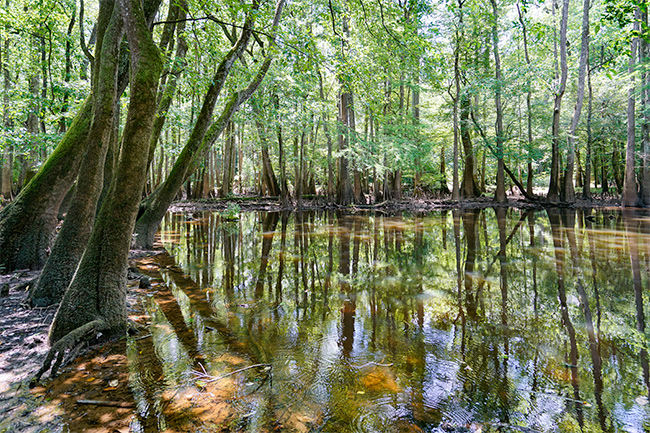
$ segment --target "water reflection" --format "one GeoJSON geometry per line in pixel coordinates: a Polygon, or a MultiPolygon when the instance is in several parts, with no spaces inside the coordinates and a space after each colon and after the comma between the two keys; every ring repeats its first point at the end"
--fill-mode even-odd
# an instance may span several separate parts
{"type": "Polygon", "coordinates": [[[151,338],[132,341],[133,385],[139,404],[138,427],[143,431],[223,428],[233,431],[405,432],[410,431],[646,431],[650,426],[648,395],[650,388],[644,306],[647,302],[650,261],[650,217],[638,214],[566,210],[531,212],[499,208],[389,217],[376,215],[246,213],[237,221],[226,221],[216,214],[169,214],[160,235],[169,254],[155,259],[150,265],[154,291],[148,305],[152,318],[151,338]]]}

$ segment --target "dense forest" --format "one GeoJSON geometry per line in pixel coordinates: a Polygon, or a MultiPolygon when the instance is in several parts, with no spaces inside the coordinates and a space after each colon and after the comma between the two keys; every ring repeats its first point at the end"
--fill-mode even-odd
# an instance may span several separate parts
{"type": "Polygon", "coordinates": [[[246,195],[275,196],[283,206],[301,208],[304,197],[339,205],[380,203],[405,197],[428,198],[449,195],[457,201],[486,195],[503,204],[513,192],[533,201],[568,204],[597,195],[621,197],[623,207],[650,203],[650,136],[648,80],[647,8],[645,4],[606,2],[459,0],[444,2],[404,1],[224,2],[181,0],[22,1],[6,0],[1,10],[0,55],[3,130],[0,193],[8,201],[0,213],[0,265],[4,271],[44,268],[30,292],[29,303],[35,307],[61,303],[50,334],[52,348],[45,367],[80,341],[98,332],[123,331],[126,325],[125,296],[127,254],[134,239],[137,247],[152,248],[155,233],[170,204],[177,198],[200,199],[246,195]],[[52,240],[60,217],[66,215],[54,244],[52,240]]]}

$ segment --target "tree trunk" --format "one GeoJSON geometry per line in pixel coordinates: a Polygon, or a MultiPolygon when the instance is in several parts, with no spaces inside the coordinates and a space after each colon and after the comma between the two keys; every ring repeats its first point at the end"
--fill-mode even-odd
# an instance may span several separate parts
{"type": "Polygon", "coordinates": [[[496,0],[491,0],[494,20],[492,31],[492,38],[495,63],[495,75],[496,83],[495,98],[496,120],[496,150],[498,162],[497,165],[496,188],[495,199],[498,203],[503,203],[507,201],[505,189],[504,158],[504,153],[503,144],[504,140],[503,133],[503,118],[501,98],[501,75],[500,60],[498,44],[499,40],[498,35],[498,10],[496,0]]]}
{"type": "Polygon", "coordinates": [[[104,34],[100,55],[96,56],[95,63],[93,118],[88,136],[88,143],[77,181],[77,186],[61,230],[41,275],[29,298],[29,303],[33,306],[47,306],[58,302],[72,279],[90,236],[103,183],[105,157],[110,143],[116,100],[116,95],[118,64],[118,52],[123,33],[123,27],[119,4],[111,2],[102,2],[103,7],[112,7],[112,12],[99,11],[102,13],[112,13],[112,18],[104,34]]]}
{"type": "MultiPolygon", "coordinates": [[[[188,7],[186,0],[181,0],[176,19],[178,21],[177,36],[178,41],[177,44],[175,57],[169,74],[169,78],[162,92],[158,106],[158,112],[154,123],[154,127],[150,141],[149,158],[149,164],[151,164],[157,144],[160,138],[161,133],[166,120],[167,113],[176,94],[178,80],[185,67],[185,58],[188,48],[187,42],[184,36],[185,22],[188,7]]],[[[161,45],[165,44],[163,36],[161,45]]]]}
{"type": "Polygon", "coordinates": [[[461,185],[461,196],[464,198],[472,198],[480,196],[481,193],[478,187],[476,176],[475,154],[472,145],[470,131],[470,99],[465,92],[460,97],[460,136],[465,159],[463,175],[463,179],[461,185]]]}
{"type": "MultiPolygon", "coordinates": [[[[456,38],[454,52],[454,73],[455,93],[453,111],[453,125],[454,133],[453,158],[452,200],[460,200],[459,175],[459,131],[458,112],[459,100],[461,96],[460,83],[460,64],[459,66],[460,53],[461,33],[457,30],[455,34],[456,38]]],[[[458,26],[462,29],[463,25],[463,13],[462,8],[463,2],[458,0],[459,22],[458,26]]],[[[441,175],[445,181],[442,190],[448,190],[444,176],[444,148],[441,152],[441,175]]]]}
{"type": "MultiPolygon", "coordinates": [[[[567,29],[569,0],[563,0],[562,16],[560,26],[560,65],[561,73],[558,78],[556,74],[556,79],[559,79],[558,87],[555,94],[552,128],[552,155],[550,180],[547,199],[552,202],[558,202],[560,198],[559,196],[560,190],[559,168],[560,164],[559,139],[561,101],[565,91],[568,71],[567,64],[567,29]]],[[[557,47],[554,56],[557,63],[557,47]]]]}
{"type": "MultiPolygon", "coordinates": [[[[11,129],[13,125],[10,114],[11,75],[9,69],[9,56],[10,40],[6,34],[3,46],[3,55],[0,67],[3,77],[3,85],[4,89],[3,102],[3,120],[2,124],[7,131],[11,129]]],[[[5,199],[10,199],[13,197],[12,190],[14,157],[13,156],[13,146],[10,145],[4,149],[0,175],[0,195],[5,199]]],[[[8,0],[5,5],[9,6],[8,0]]]]}
{"type": "Polygon", "coordinates": [[[349,162],[345,152],[349,145],[350,132],[354,126],[353,123],[353,94],[345,89],[345,84],[341,83],[342,88],[339,98],[339,121],[340,125],[339,138],[339,149],[340,155],[338,159],[338,176],[337,199],[337,203],[344,206],[349,205],[353,200],[348,166],[349,162]]]}
{"type": "Polygon", "coordinates": [[[261,161],[262,165],[261,169],[262,181],[270,196],[279,196],[280,192],[280,188],[270,159],[269,150],[269,144],[270,140],[265,126],[262,120],[262,113],[259,107],[258,101],[254,100],[252,104],[254,119],[260,141],[261,153],[261,161]]]}
{"type": "Polygon", "coordinates": [[[591,129],[592,115],[592,105],[593,95],[591,81],[591,72],[589,64],[589,53],[587,56],[587,74],[588,96],[588,108],[586,125],[587,141],[586,145],[585,168],[585,176],[583,190],[583,199],[592,200],[591,188],[592,168],[592,156],[593,138],[591,129]]]}
{"type": "Polygon", "coordinates": [[[124,332],[126,328],[126,274],[128,253],[131,242],[131,235],[146,178],[149,141],[152,130],[156,107],[158,79],[162,70],[161,58],[148,30],[140,0],[119,0],[129,45],[131,65],[131,89],[129,109],[124,131],[121,157],[113,186],[99,214],[87,248],[74,279],[65,294],[50,330],[49,339],[52,345],[43,366],[37,375],[37,379],[48,369],[53,357],[57,354],[57,361],[52,369],[55,374],[63,354],[83,340],[95,338],[99,332],[106,334],[124,332]]]}
{"type": "Polygon", "coordinates": [[[452,191],[449,191],[446,175],[445,153],[445,149],[441,147],[440,154],[440,190],[441,194],[448,194],[452,191]]]}
{"type": "Polygon", "coordinates": [[[236,144],[235,146],[236,135],[234,122],[230,121],[226,127],[226,132],[225,136],[222,156],[223,164],[223,178],[221,188],[219,192],[219,197],[225,197],[232,194],[232,183],[234,178],[235,156],[235,152],[236,144]]]}
{"type": "MultiPolygon", "coordinates": [[[[284,0],[278,0],[273,21],[269,47],[269,54],[262,63],[257,73],[246,88],[230,94],[225,103],[220,116],[208,129],[208,124],[219,92],[225,79],[223,74],[217,73],[221,84],[217,80],[213,82],[204,101],[201,113],[187,143],[181,152],[166,180],[144,203],[144,211],[138,219],[135,228],[137,246],[151,249],[157,229],[169,206],[186,180],[196,167],[197,162],[219,137],[234,114],[240,106],[244,102],[256,91],[271,65],[275,36],[284,4],[284,0]]],[[[238,42],[221,62],[226,64],[228,71],[241,51],[240,42],[246,33],[252,33],[252,23],[249,18],[256,13],[250,13],[238,42]]],[[[220,64],[218,71],[222,69],[220,64]]]]}
{"type": "MultiPolygon", "coordinates": [[[[638,36],[633,36],[631,44],[631,52],[628,71],[630,75],[630,86],[628,90],[627,119],[627,138],[625,158],[625,167],[622,198],[621,203],[622,207],[633,207],[640,204],[635,173],[635,144],[636,140],[635,133],[635,70],[636,58],[638,50],[639,40],[638,36]]],[[[637,33],[640,29],[639,23],[640,13],[638,6],[635,11],[635,16],[634,29],[637,33]]]]}
{"type": "Polygon", "coordinates": [[[74,121],[53,153],[29,184],[23,188],[17,198],[0,212],[0,266],[7,272],[23,268],[38,269],[44,265],[47,257],[47,250],[51,244],[51,235],[57,223],[58,208],[76,178],[90,124],[92,99],[88,98],[80,109],[74,121]]]}
{"type": "MultiPolygon", "coordinates": [[[[641,76],[642,86],[641,97],[642,129],[641,133],[642,139],[642,161],[641,184],[641,201],[646,205],[650,205],[650,114],[649,110],[650,100],[650,91],[648,87],[650,84],[650,75],[644,66],[641,76]]],[[[642,37],[639,38],[639,62],[645,66],[648,62],[648,55],[649,45],[647,41],[648,33],[648,17],[647,8],[641,11],[642,37]]]]}
{"type": "MultiPolygon", "coordinates": [[[[532,110],[531,106],[532,92],[532,84],[527,87],[526,102],[527,130],[527,173],[526,190],[528,194],[533,195],[533,158],[532,154],[533,150],[532,125],[532,110]]],[[[526,63],[529,69],[531,68],[531,62],[528,49],[527,27],[518,0],[517,4],[518,18],[522,27],[523,43],[526,63]]]]}
{"type": "Polygon", "coordinates": [[[69,86],[72,76],[72,32],[74,28],[76,20],[76,8],[72,11],[72,15],[67,30],[67,36],[65,44],[65,62],[64,83],[65,81],[64,92],[62,102],[61,113],[59,121],[59,132],[64,134],[67,129],[67,116],[69,108],[69,99],[70,93],[69,86]]]}
{"type": "Polygon", "coordinates": [[[568,139],[567,163],[564,178],[564,198],[566,202],[571,203],[575,202],[575,193],[573,181],[575,156],[577,152],[576,147],[576,135],[584,98],[585,79],[587,66],[587,60],[589,49],[589,10],[590,4],[589,0],[584,0],[583,5],[583,19],[582,24],[581,47],[579,65],[576,103],[573,114],[568,139]]]}

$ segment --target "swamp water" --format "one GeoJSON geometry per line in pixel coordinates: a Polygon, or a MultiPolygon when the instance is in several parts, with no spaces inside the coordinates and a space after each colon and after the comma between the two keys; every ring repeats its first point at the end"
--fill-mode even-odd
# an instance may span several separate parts
{"type": "Polygon", "coordinates": [[[508,209],[435,212],[424,216],[246,213],[231,222],[215,213],[169,214],[161,229],[161,240],[168,253],[139,266],[151,270],[153,287],[145,306],[152,318],[149,337],[130,340],[131,384],[138,408],[133,431],[356,432],[619,431],[637,432],[650,430],[647,332],[644,315],[650,288],[650,215],[622,215],[616,211],[554,210],[531,212],[508,209]]]}

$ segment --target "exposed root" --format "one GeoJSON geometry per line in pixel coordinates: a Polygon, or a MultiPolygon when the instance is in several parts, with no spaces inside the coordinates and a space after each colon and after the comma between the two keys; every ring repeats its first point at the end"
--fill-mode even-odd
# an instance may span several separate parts
{"type": "Polygon", "coordinates": [[[48,371],[55,357],[56,358],[50,374],[51,377],[55,377],[67,351],[76,352],[79,345],[90,340],[95,337],[98,332],[105,331],[108,327],[106,322],[102,319],[98,319],[85,324],[71,331],[55,343],[48,352],[41,368],[30,382],[31,386],[37,384],[44,373],[48,371]]]}

